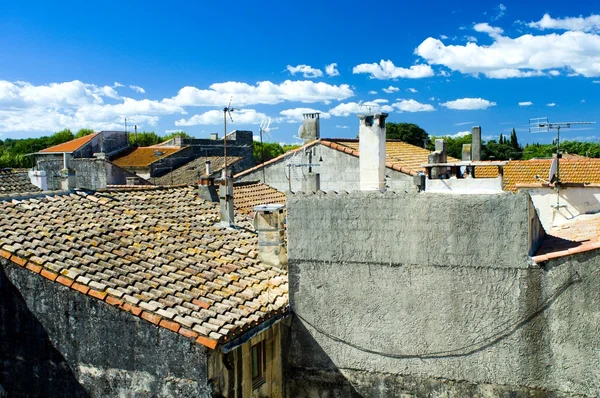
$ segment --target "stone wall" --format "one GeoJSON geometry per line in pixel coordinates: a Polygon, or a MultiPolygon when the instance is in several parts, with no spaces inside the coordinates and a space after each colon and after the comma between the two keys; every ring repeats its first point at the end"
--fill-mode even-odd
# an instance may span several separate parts
{"type": "MultiPolygon", "coordinates": [[[[269,164],[265,167],[263,180],[263,170],[259,169],[241,177],[237,181],[262,181],[276,189],[284,192],[290,190],[294,192],[302,191],[309,167],[288,167],[288,165],[309,164],[321,164],[312,168],[314,173],[320,173],[320,186],[322,191],[352,191],[360,189],[359,158],[319,144],[306,149],[290,154],[280,161],[269,164]],[[291,180],[287,177],[291,176],[291,180]]],[[[416,190],[412,180],[412,176],[390,169],[386,169],[386,185],[392,189],[402,191],[406,190],[411,191],[416,190]]]]}
{"type": "Polygon", "coordinates": [[[0,267],[0,367],[0,383],[10,397],[114,397],[118,396],[141,397],[209,397],[206,349],[180,335],[154,325],[132,315],[56,283],[51,282],[27,270],[8,263],[3,258],[0,267]]]}
{"type": "MultiPolygon", "coordinates": [[[[245,170],[255,165],[253,154],[253,133],[250,131],[235,131],[227,135],[227,156],[243,157],[236,165],[239,171],[245,170]]],[[[223,156],[224,151],[222,138],[215,140],[207,139],[186,138],[182,140],[182,145],[188,145],[192,147],[195,153],[195,157],[223,156]]]]}
{"type": "Polygon", "coordinates": [[[287,205],[290,302],[294,319],[287,346],[286,393],[289,397],[320,396],[354,396],[375,397],[416,396],[555,397],[596,396],[600,390],[600,334],[600,308],[597,304],[600,287],[600,256],[593,252],[565,258],[542,267],[532,264],[528,256],[540,236],[539,223],[527,194],[510,194],[455,196],[428,194],[388,194],[372,193],[301,195],[288,195],[287,205]]]}

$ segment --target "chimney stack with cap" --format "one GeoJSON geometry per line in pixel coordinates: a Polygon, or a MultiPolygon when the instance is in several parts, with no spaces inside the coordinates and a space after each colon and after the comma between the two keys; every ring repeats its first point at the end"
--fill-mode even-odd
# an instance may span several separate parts
{"type": "Polygon", "coordinates": [[[359,132],[359,149],[360,179],[360,190],[378,190],[383,191],[385,188],[385,171],[386,149],[386,128],[385,123],[388,113],[372,114],[359,114],[360,123],[359,132]]]}
{"type": "Polygon", "coordinates": [[[287,268],[287,251],[284,238],[285,230],[285,205],[281,204],[270,204],[268,205],[262,205],[254,207],[255,212],[254,223],[254,228],[258,235],[258,257],[261,262],[280,268],[287,268]]]}
{"type": "Polygon", "coordinates": [[[211,162],[210,160],[206,160],[205,163],[205,173],[208,177],[209,176],[212,174],[211,171],[211,162]]]}
{"type": "Polygon", "coordinates": [[[298,133],[300,138],[304,140],[304,144],[311,142],[320,138],[320,113],[307,113],[303,114],[303,123],[300,127],[298,133]]]}

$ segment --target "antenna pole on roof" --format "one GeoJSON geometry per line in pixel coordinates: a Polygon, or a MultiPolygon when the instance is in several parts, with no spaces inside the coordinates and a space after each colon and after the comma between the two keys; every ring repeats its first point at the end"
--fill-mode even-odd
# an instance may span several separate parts
{"type": "Polygon", "coordinates": [[[231,115],[231,112],[235,110],[235,109],[231,107],[232,97],[230,97],[230,100],[228,106],[223,109],[224,115],[224,135],[223,139],[224,145],[224,170],[226,179],[228,177],[227,172],[227,146],[226,142],[227,138],[227,118],[228,114],[233,123],[233,119],[231,115]]]}
{"type": "Polygon", "coordinates": [[[580,125],[595,124],[595,122],[549,122],[547,117],[540,117],[529,119],[529,132],[531,133],[533,129],[537,129],[537,133],[543,130],[548,131],[554,128],[557,132],[556,141],[556,148],[557,152],[556,157],[551,166],[549,177],[549,183],[555,182],[555,188],[557,193],[556,200],[556,205],[552,206],[556,212],[560,207],[564,207],[566,205],[560,205],[559,198],[561,181],[560,176],[560,159],[562,155],[560,152],[560,128],[569,128],[573,125],[580,125]],[[554,171],[554,161],[556,165],[554,171]]]}

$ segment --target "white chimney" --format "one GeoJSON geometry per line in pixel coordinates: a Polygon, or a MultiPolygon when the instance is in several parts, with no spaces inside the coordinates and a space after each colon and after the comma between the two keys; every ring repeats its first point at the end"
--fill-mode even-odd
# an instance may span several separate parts
{"type": "Polygon", "coordinates": [[[281,204],[269,204],[254,207],[255,212],[254,223],[254,228],[258,235],[258,257],[261,262],[280,268],[286,268],[287,264],[287,251],[284,238],[285,230],[285,205],[281,204]]]}
{"type": "Polygon", "coordinates": [[[29,178],[32,184],[34,185],[43,191],[48,191],[47,176],[46,171],[42,170],[30,170],[28,173],[29,178]]]}
{"type": "Polygon", "coordinates": [[[379,114],[359,114],[360,123],[359,132],[359,147],[360,179],[360,190],[368,191],[373,190],[378,190],[383,191],[385,188],[385,171],[386,149],[386,134],[385,121],[388,115],[386,112],[379,114]]]}
{"type": "Polygon", "coordinates": [[[211,162],[210,160],[206,160],[205,163],[205,167],[206,175],[209,176],[211,175],[211,162]]]}

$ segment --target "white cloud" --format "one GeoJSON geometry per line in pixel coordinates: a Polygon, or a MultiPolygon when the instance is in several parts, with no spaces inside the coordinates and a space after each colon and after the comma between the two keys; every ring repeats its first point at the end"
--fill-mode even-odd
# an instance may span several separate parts
{"type": "Polygon", "coordinates": [[[552,76],[560,76],[560,71],[555,70],[551,70],[547,72],[549,73],[548,74],[552,76]]]}
{"type": "Polygon", "coordinates": [[[113,87],[116,88],[120,87],[124,87],[124,85],[118,82],[114,82],[113,87]]]}
{"type": "Polygon", "coordinates": [[[486,109],[497,104],[495,102],[491,102],[487,100],[480,98],[464,98],[446,102],[439,104],[449,109],[460,110],[477,110],[486,109]]]}
{"type": "Polygon", "coordinates": [[[303,77],[308,78],[315,78],[323,76],[323,72],[319,69],[313,68],[308,65],[301,64],[296,66],[287,65],[286,69],[290,72],[291,75],[295,75],[298,73],[302,73],[303,77]]]}
{"type": "Polygon", "coordinates": [[[379,104],[382,103],[387,103],[390,101],[386,99],[374,99],[376,100],[372,100],[371,102],[379,104]]]}
{"type": "Polygon", "coordinates": [[[530,106],[534,104],[530,101],[525,101],[523,102],[519,102],[518,105],[522,107],[526,106],[530,106]]]}
{"type": "Polygon", "coordinates": [[[502,30],[484,23],[473,26],[475,30],[489,34],[494,40],[491,45],[479,45],[475,43],[468,43],[464,45],[446,45],[438,39],[430,37],[423,41],[414,52],[425,59],[431,65],[442,65],[452,70],[467,74],[483,74],[492,78],[524,77],[541,76],[544,71],[566,68],[572,70],[573,75],[581,75],[587,77],[600,76],[600,35],[575,31],[570,31],[559,34],[535,35],[527,34],[514,38],[502,36],[502,30]]]}
{"type": "MultiPolygon", "coordinates": [[[[200,114],[194,115],[188,119],[181,119],[175,122],[175,126],[215,125],[223,124],[223,110],[211,110],[200,114]]],[[[258,112],[253,109],[241,109],[233,111],[232,115],[233,123],[230,119],[227,124],[259,124],[268,117],[266,114],[258,112]]]]}
{"type": "Polygon", "coordinates": [[[409,88],[406,90],[412,93],[416,93],[419,91],[414,88],[409,88]]]}
{"type": "Polygon", "coordinates": [[[371,95],[376,95],[377,93],[377,91],[373,90],[372,90],[367,93],[371,95]]]}
{"type": "Polygon", "coordinates": [[[287,80],[280,84],[276,84],[269,81],[258,82],[255,86],[240,82],[213,83],[207,90],[189,86],[182,88],[175,97],[165,100],[181,106],[223,106],[229,103],[229,99],[233,97],[233,106],[243,106],[259,104],[275,104],[286,101],[295,101],[307,103],[323,102],[329,100],[343,100],[354,95],[348,84],[332,85],[321,82],[287,80]]]}
{"type": "Polygon", "coordinates": [[[473,121],[466,121],[468,122],[464,122],[454,123],[455,126],[460,126],[472,124],[477,123],[473,121]]]}
{"type": "Polygon", "coordinates": [[[442,34],[443,35],[438,36],[441,37],[439,38],[443,40],[448,39],[448,36],[442,34]]]}
{"type": "Polygon", "coordinates": [[[477,43],[478,39],[473,36],[467,35],[468,36],[464,36],[464,39],[468,42],[470,42],[477,43]]]}
{"type": "Polygon", "coordinates": [[[507,10],[506,6],[501,3],[495,8],[495,9],[497,13],[492,19],[495,20],[497,20],[501,18],[506,14],[506,10],[507,10]]]}
{"type": "Polygon", "coordinates": [[[554,19],[548,14],[545,14],[539,21],[526,24],[532,28],[536,28],[542,30],[546,29],[565,30],[571,31],[594,32],[600,31],[600,15],[593,14],[588,17],[570,17],[554,19]]]}
{"type": "Polygon", "coordinates": [[[325,71],[328,76],[336,76],[340,75],[339,71],[337,69],[337,63],[331,63],[325,67],[325,71]]]}
{"type": "Polygon", "coordinates": [[[133,90],[139,93],[145,93],[145,89],[139,86],[133,85],[128,86],[133,90]]]}
{"type": "Polygon", "coordinates": [[[556,105],[556,103],[549,103],[547,104],[546,105],[546,106],[551,107],[555,107],[556,105]]]}
{"type": "Polygon", "coordinates": [[[464,137],[473,133],[470,131],[462,131],[454,134],[449,134],[441,136],[444,137],[453,138],[455,139],[464,137]]]}
{"type": "Polygon", "coordinates": [[[389,94],[391,93],[398,92],[400,89],[391,85],[387,88],[382,89],[384,92],[389,94]]]}
{"type": "Polygon", "coordinates": [[[370,74],[370,78],[375,79],[379,79],[412,78],[421,78],[433,76],[434,72],[430,66],[425,64],[420,64],[414,65],[409,68],[396,67],[391,60],[381,60],[379,64],[375,63],[358,65],[353,68],[353,74],[358,74],[363,73],[370,74]]]}
{"type": "Polygon", "coordinates": [[[436,99],[436,97],[432,96],[433,97],[429,97],[429,101],[435,101],[436,99]]]}
{"type": "Polygon", "coordinates": [[[413,99],[407,100],[402,100],[391,105],[400,111],[405,112],[422,112],[435,111],[435,109],[432,105],[428,104],[423,104],[413,99]]]}
{"type": "Polygon", "coordinates": [[[291,123],[295,123],[303,120],[303,114],[310,113],[320,113],[320,119],[328,119],[332,116],[328,113],[316,109],[308,108],[294,108],[292,109],[287,109],[280,112],[280,114],[285,117],[282,121],[291,123]]]}
{"type": "Polygon", "coordinates": [[[350,126],[342,125],[337,125],[334,127],[341,129],[348,129],[349,127],[350,126]]]}
{"type": "Polygon", "coordinates": [[[329,110],[329,114],[333,116],[350,116],[348,115],[361,112],[359,104],[355,102],[350,102],[348,103],[342,103],[333,108],[329,110]]]}

